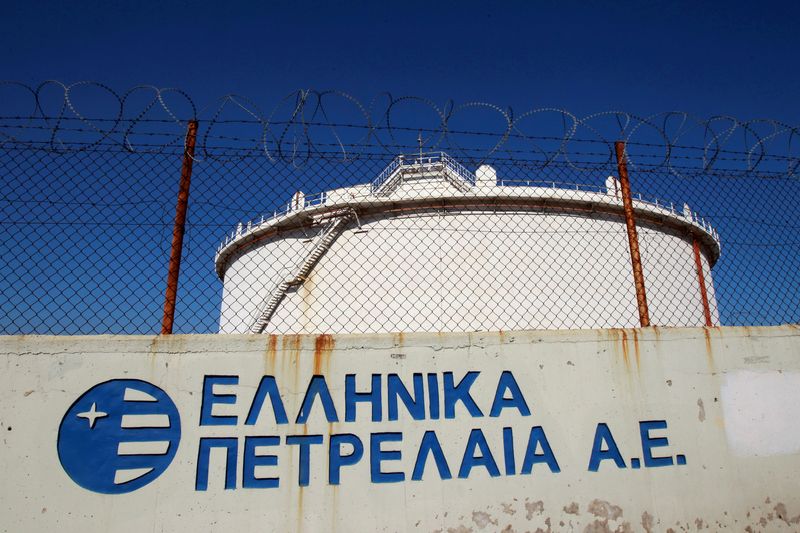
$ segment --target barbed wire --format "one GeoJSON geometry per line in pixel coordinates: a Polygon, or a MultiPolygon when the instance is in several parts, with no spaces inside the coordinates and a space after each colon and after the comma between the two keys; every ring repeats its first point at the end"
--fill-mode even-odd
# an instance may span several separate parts
{"type": "Polygon", "coordinates": [[[485,102],[457,103],[451,100],[441,105],[428,98],[381,93],[366,103],[347,93],[333,90],[297,90],[282,98],[267,111],[250,98],[230,93],[201,108],[183,89],[138,85],[121,93],[102,83],[87,80],[69,84],[52,80],[33,86],[14,81],[0,82],[0,91],[17,113],[5,116],[0,109],[0,144],[19,144],[58,153],[95,150],[110,146],[129,151],[159,152],[169,148],[182,148],[189,119],[203,122],[195,159],[226,160],[245,156],[234,151],[243,147],[271,160],[299,166],[327,151],[345,162],[371,152],[389,156],[415,145],[414,133],[420,135],[427,150],[441,150],[479,162],[514,154],[536,155],[543,164],[564,163],[582,171],[586,165],[575,157],[587,153],[585,145],[604,146],[593,151],[594,165],[614,162],[613,141],[622,139],[627,142],[629,165],[658,166],[680,176],[687,171],[675,162],[690,159],[700,172],[723,171],[749,173],[764,169],[795,178],[800,165],[799,128],[774,119],[743,120],[730,116],[697,117],[683,111],[668,111],[645,116],[618,110],[603,111],[580,117],[570,111],[552,107],[534,107],[518,113],[513,108],[485,102]],[[40,139],[20,134],[24,130],[40,132],[40,139]],[[235,146],[219,147],[220,140],[235,146]],[[413,116],[414,127],[404,124],[413,116]],[[28,108],[29,114],[18,114],[18,110],[28,108]]]}
{"type": "Polygon", "coordinates": [[[428,330],[624,327],[640,323],[632,260],[614,141],[625,140],[630,197],[642,256],[643,276],[658,326],[797,323],[800,306],[797,246],[798,128],[778,121],[694,116],[676,111],[643,116],[614,110],[581,116],[562,109],[538,107],[522,110],[481,102],[457,103],[383,93],[365,101],[338,91],[297,91],[266,105],[232,94],[200,106],[184,91],[141,85],[120,93],[105,84],[46,82],[36,86],[8,82],[0,84],[0,167],[5,182],[0,194],[0,246],[8,263],[0,284],[5,303],[0,333],[146,333],[157,331],[165,300],[164,282],[174,250],[183,250],[180,285],[174,284],[176,329],[183,332],[248,331],[267,308],[274,332],[341,331],[352,332],[428,330]],[[191,177],[182,248],[174,246],[176,204],[186,176],[191,177]],[[309,275],[302,273],[309,258],[322,257],[309,275]],[[326,240],[337,227],[342,237],[326,240]]]}

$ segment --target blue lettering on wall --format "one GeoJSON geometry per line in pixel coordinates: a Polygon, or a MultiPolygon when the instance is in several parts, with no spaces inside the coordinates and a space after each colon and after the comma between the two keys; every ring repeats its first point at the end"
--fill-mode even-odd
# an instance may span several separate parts
{"type": "Polygon", "coordinates": [[[237,425],[238,421],[238,417],[233,415],[213,415],[213,406],[216,404],[236,404],[236,394],[218,394],[214,392],[214,385],[234,385],[238,384],[239,376],[223,375],[208,375],[204,378],[202,394],[200,425],[237,425]]]}
{"type": "Polygon", "coordinates": [[[274,415],[277,424],[287,424],[288,420],[283,402],[280,395],[274,376],[263,376],[260,382],[252,403],[244,425],[252,425],[256,424],[266,398],[269,397],[274,415]]]}
{"type": "Polygon", "coordinates": [[[503,408],[517,408],[522,416],[530,416],[531,412],[515,379],[510,371],[504,371],[499,379],[493,403],[491,408],[490,417],[499,417],[503,408]],[[506,392],[510,393],[510,398],[505,398],[506,392]]]}
{"type": "Polygon", "coordinates": [[[387,483],[402,482],[405,478],[404,472],[383,472],[381,464],[384,461],[395,461],[401,459],[401,451],[397,450],[383,450],[381,446],[385,442],[398,442],[402,441],[402,433],[396,432],[388,433],[372,433],[370,440],[370,459],[371,481],[374,483],[387,483]]]}
{"type": "Polygon", "coordinates": [[[597,424],[588,470],[597,472],[601,461],[609,459],[614,461],[618,468],[627,468],[608,425],[604,423],[597,424]]]}
{"type": "Polygon", "coordinates": [[[479,371],[469,371],[456,386],[454,383],[453,372],[445,372],[443,375],[444,406],[445,418],[450,419],[455,418],[455,407],[456,403],[461,402],[472,417],[482,417],[483,413],[475,402],[470,393],[470,388],[478,377],[479,371]]]}
{"type": "Polygon", "coordinates": [[[437,420],[440,416],[440,405],[438,381],[438,375],[434,373],[430,373],[427,375],[429,402],[429,415],[431,420],[437,420]]]}
{"type": "Polygon", "coordinates": [[[500,476],[500,472],[491,452],[482,430],[476,428],[471,431],[464,453],[458,477],[461,478],[468,478],[471,471],[475,466],[484,466],[492,477],[500,476]],[[478,450],[481,455],[475,455],[478,450]]]}
{"type": "Polygon", "coordinates": [[[280,438],[276,436],[247,436],[244,443],[242,488],[277,488],[279,485],[279,478],[275,477],[256,477],[255,472],[255,468],[259,466],[277,466],[278,460],[276,455],[267,454],[261,455],[256,453],[257,447],[268,447],[277,446],[280,442],[280,438]]]}
{"type": "Polygon", "coordinates": [[[366,402],[371,404],[372,422],[380,422],[382,418],[381,383],[381,374],[373,374],[371,381],[371,388],[369,392],[356,392],[356,376],[353,374],[348,374],[345,378],[345,422],[354,422],[356,419],[356,402],[366,402]]]}
{"type": "Polygon", "coordinates": [[[310,477],[310,445],[318,445],[323,443],[323,435],[294,435],[286,437],[286,445],[298,445],[300,450],[299,455],[299,465],[298,482],[300,486],[308,486],[310,477]]]}
{"type": "Polygon", "coordinates": [[[238,442],[236,438],[206,437],[200,439],[199,444],[195,486],[195,490],[200,491],[204,491],[208,489],[209,468],[211,448],[222,448],[226,450],[225,474],[225,483],[224,488],[227,490],[232,490],[236,488],[236,471],[238,448],[238,442]]]}
{"type": "Polygon", "coordinates": [[[666,420],[656,420],[654,421],[642,421],[639,423],[640,427],[640,434],[643,452],[643,458],[645,467],[660,467],[673,465],[673,459],[671,456],[655,457],[652,454],[652,449],[658,447],[663,447],[668,446],[668,439],[665,437],[651,437],[649,433],[651,430],[664,429],[668,428],[666,420]]]}
{"type": "MultiPolygon", "coordinates": [[[[285,401],[274,375],[261,376],[242,423],[235,407],[242,394],[234,388],[239,385],[239,375],[208,375],[203,378],[199,409],[199,427],[214,427],[212,435],[198,437],[195,490],[206,491],[211,482],[227,489],[277,489],[281,482],[276,466],[297,449],[297,473],[297,484],[304,488],[315,481],[311,454],[327,454],[327,484],[340,485],[344,471],[352,466],[351,475],[365,475],[367,465],[357,466],[367,453],[370,482],[378,484],[421,480],[435,475],[444,482],[455,477],[451,467],[461,454],[457,477],[466,480],[481,466],[491,478],[501,476],[498,458],[503,460],[502,476],[531,475],[540,463],[556,474],[562,470],[543,426],[530,427],[525,445],[515,443],[513,422],[486,435],[483,428],[471,428],[463,448],[453,449],[464,437],[452,435],[459,428],[450,421],[458,416],[484,417],[480,405],[485,405],[491,418],[502,417],[506,420],[531,416],[531,409],[512,371],[501,371],[491,396],[472,388],[481,375],[479,371],[467,371],[456,384],[453,372],[431,373],[413,373],[405,383],[398,374],[371,374],[367,383],[355,374],[344,375],[344,387],[332,389],[344,411],[344,423],[398,421],[404,409],[406,422],[428,420],[449,428],[444,445],[436,428],[425,429],[420,441],[406,442],[402,431],[375,431],[361,436],[351,433],[333,434],[331,425],[326,434],[308,434],[308,425],[301,435],[251,435],[225,436],[227,427],[242,425],[240,430],[258,425],[275,428],[289,424],[285,401]],[[403,468],[402,457],[410,446],[415,461],[410,472],[403,468]],[[384,420],[384,400],[388,414],[384,420]]],[[[65,471],[82,487],[101,493],[127,493],[148,483],[161,474],[175,455],[180,435],[180,420],[175,405],[162,389],[140,380],[112,380],[88,390],[67,410],[58,432],[58,454],[65,471]],[[135,432],[122,420],[142,415],[163,417],[156,427],[135,426],[135,432]],[[133,443],[163,441],[165,451],[135,454],[133,443]],[[124,472],[134,470],[139,472],[126,478],[124,472]]],[[[642,456],[629,458],[632,470],[687,464],[685,454],[668,454],[667,420],[659,419],[637,421],[642,456]]],[[[308,424],[314,410],[315,422],[340,422],[333,394],[324,375],[311,376],[296,415],[296,424],[308,424]]],[[[587,470],[597,472],[604,461],[612,462],[618,469],[627,469],[626,460],[607,422],[597,423],[587,470]]],[[[316,459],[318,470],[325,463],[316,459]]]]}
{"type": "Polygon", "coordinates": [[[452,475],[445,456],[435,432],[430,430],[425,432],[421,442],[415,463],[412,476],[412,480],[421,480],[422,478],[428,455],[433,455],[438,472],[441,479],[451,479],[452,475]]]}
{"type": "Polygon", "coordinates": [[[556,473],[560,472],[560,468],[542,427],[536,426],[531,429],[521,472],[521,474],[531,474],[534,465],[541,463],[547,464],[551,472],[556,473]],[[541,453],[536,453],[537,449],[541,449],[541,453]]]}
{"type": "Polygon", "coordinates": [[[503,429],[503,445],[504,451],[505,473],[508,477],[516,474],[516,465],[514,453],[513,428],[507,427],[503,429]]]}
{"type": "Polygon", "coordinates": [[[424,420],[425,416],[425,400],[423,386],[423,377],[421,373],[415,373],[413,376],[413,386],[414,394],[413,399],[400,378],[397,374],[388,374],[387,382],[388,420],[393,421],[398,420],[398,399],[400,399],[408,412],[414,420],[424,420]]]}
{"type": "Polygon", "coordinates": [[[362,458],[364,449],[361,441],[356,435],[350,434],[337,434],[331,436],[329,446],[329,484],[334,485],[340,485],[341,467],[355,465],[362,458]],[[343,454],[342,449],[343,445],[349,445],[353,450],[348,454],[343,454]]]}
{"type": "Polygon", "coordinates": [[[338,422],[339,420],[329,389],[324,376],[314,375],[309,384],[295,423],[306,423],[316,398],[319,397],[322,404],[325,415],[328,422],[338,422]]]}

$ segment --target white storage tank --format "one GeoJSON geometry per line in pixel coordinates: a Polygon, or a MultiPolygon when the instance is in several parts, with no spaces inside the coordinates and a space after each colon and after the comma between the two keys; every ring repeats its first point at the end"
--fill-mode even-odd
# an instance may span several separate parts
{"type": "MultiPolygon", "coordinates": [[[[346,333],[437,332],[638,327],[639,316],[619,183],[611,176],[600,186],[498,181],[494,168],[482,165],[474,174],[444,153],[399,156],[371,183],[310,196],[298,193],[290,200],[285,211],[269,219],[239,226],[219,249],[215,260],[217,273],[224,282],[220,324],[220,333],[346,333]]],[[[663,326],[702,326],[719,322],[711,270],[721,251],[717,232],[687,207],[633,197],[651,325],[663,326]],[[698,273],[694,243],[698,245],[702,277],[698,273]],[[703,302],[700,280],[705,284],[707,304],[703,302]]]]}

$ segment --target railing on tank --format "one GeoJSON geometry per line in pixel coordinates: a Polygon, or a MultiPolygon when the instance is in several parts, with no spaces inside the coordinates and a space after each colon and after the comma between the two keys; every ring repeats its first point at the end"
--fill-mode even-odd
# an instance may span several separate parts
{"type": "Polygon", "coordinates": [[[304,195],[303,200],[299,205],[291,201],[285,205],[282,211],[275,211],[273,214],[273,218],[290,212],[308,207],[312,207],[324,205],[326,201],[327,192],[322,192],[311,195],[304,195]]]}
{"type": "MultiPolygon", "coordinates": [[[[538,187],[542,188],[595,193],[614,196],[620,199],[620,194],[609,191],[607,187],[603,185],[562,182],[547,180],[527,180],[499,179],[496,185],[511,187],[538,187]]],[[[704,229],[718,242],[720,241],[718,231],[704,218],[697,213],[676,206],[674,202],[668,202],[655,196],[647,195],[637,192],[631,192],[632,199],[648,206],[669,211],[671,215],[687,218],[704,229]]]]}
{"type": "Polygon", "coordinates": [[[441,156],[442,163],[467,183],[474,186],[476,182],[476,176],[460,163],[443,152],[442,151],[441,156]]]}
{"type": "Polygon", "coordinates": [[[401,155],[394,158],[384,170],[372,181],[371,186],[372,192],[378,190],[389,178],[396,170],[402,166],[404,156],[401,155]]]}
{"type": "MultiPolygon", "coordinates": [[[[443,152],[430,154],[402,155],[395,157],[392,161],[371,184],[370,191],[351,199],[356,201],[369,198],[400,168],[418,169],[433,166],[446,166],[470,185],[475,185],[475,175],[471,173],[463,166],[443,152]]],[[[258,219],[253,219],[244,224],[239,223],[234,231],[229,234],[217,249],[217,253],[233,241],[264,224],[296,211],[325,205],[328,193],[323,192],[310,195],[306,195],[298,205],[292,202],[285,204],[281,210],[274,210],[271,217],[262,216],[258,219]]],[[[619,198],[619,194],[609,191],[607,187],[602,185],[561,182],[549,180],[523,180],[499,179],[496,183],[498,187],[537,187],[555,190],[584,192],[614,196],[619,198]]],[[[654,196],[632,193],[632,198],[640,204],[668,211],[672,215],[685,218],[702,228],[719,244],[720,240],[717,230],[705,219],[696,213],[654,196]]]]}
{"type": "Polygon", "coordinates": [[[446,168],[467,184],[474,187],[476,180],[475,174],[444,152],[432,152],[416,154],[401,154],[394,158],[389,164],[371,183],[371,191],[374,193],[380,190],[389,179],[398,174],[406,171],[415,172],[430,170],[442,170],[446,168]]]}

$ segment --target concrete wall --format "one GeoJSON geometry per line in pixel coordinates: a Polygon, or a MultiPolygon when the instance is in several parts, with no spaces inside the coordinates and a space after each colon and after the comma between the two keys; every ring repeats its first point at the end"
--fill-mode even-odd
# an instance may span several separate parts
{"type": "MultiPolygon", "coordinates": [[[[399,216],[362,217],[360,228],[353,225],[336,240],[300,288],[289,292],[265,329],[272,333],[358,333],[466,331],[632,327],[639,323],[625,224],[621,217],[609,215],[466,209],[454,212],[433,210],[399,216]]],[[[312,249],[317,228],[281,234],[233,260],[225,273],[220,325],[221,333],[247,333],[264,305],[280,282],[292,276],[297,266],[312,249]]],[[[705,324],[691,241],[684,235],[660,225],[640,223],[639,233],[652,324],[667,326],[700,326],[705,324]]],[[[718,322],[713,280],[704,249],[702,259],[714,325],[718,322]]]]}
{"type": "Polygon", "coordinates": [[[800,329],[789,326],[768,328],[669,329],[351,336],[0,337],[0,435],[3,447],[0,456],[0,531],[27,531],[669,531],[708,530],[795,531],[800,527],[800,429],[800,329]],[[391,407],[399,382],[423,405],[391,407]],[[352,393],[371,390],[378,390],[373,403],[352,393]],[[237,452],[226,480],[226,449],[237,452]],[[351,454],[361,444],[364,453],[358,461],[351,454]]]}

